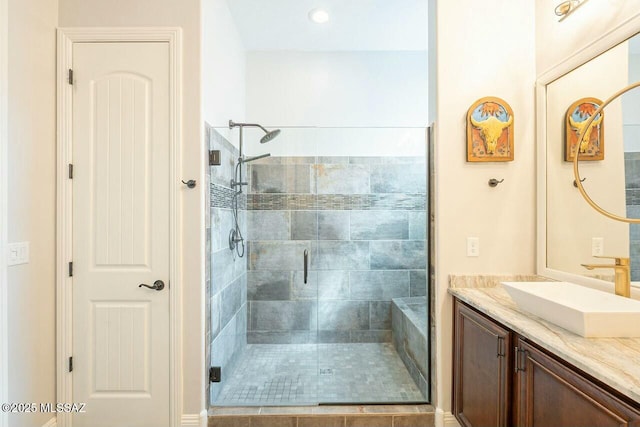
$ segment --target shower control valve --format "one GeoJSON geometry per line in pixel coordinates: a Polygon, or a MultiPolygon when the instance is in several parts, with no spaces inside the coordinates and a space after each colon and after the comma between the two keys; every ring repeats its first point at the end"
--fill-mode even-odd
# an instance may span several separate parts
{"type": "Polygon", "coordinates": [[[232,188],[235,187],[244,185],[244,186],[248,185],[248,182],[238,182],[233,179],[230,182],[230,184],[232,188]]]}

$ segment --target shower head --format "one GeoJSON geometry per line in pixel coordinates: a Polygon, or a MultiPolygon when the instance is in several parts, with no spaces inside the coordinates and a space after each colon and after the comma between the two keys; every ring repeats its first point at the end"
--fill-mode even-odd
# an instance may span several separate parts
{"type": "Polygon", "coordinates": [[[260,140],[260,143],[264,144],[276,138],[280,133],[280,129],[276,129],[266,133],[260,140]]]}
{"type": "Polygon", "coordinates": [[[229,128],[240,127],[241,129],[244,127],[257,127],[261,129],[265,132],[265,135],[260,139],[260,143],[265,143],[270,141],[278,136],[281,130],[277,129],[272,131],[269,131],[261,125],[256,123],[237,123],[229,119],[229,128]]]}

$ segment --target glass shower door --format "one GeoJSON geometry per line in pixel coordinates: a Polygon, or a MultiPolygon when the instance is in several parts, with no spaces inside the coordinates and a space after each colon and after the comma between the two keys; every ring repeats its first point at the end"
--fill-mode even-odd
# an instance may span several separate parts
{"type": "Polygon", "coordinates": [[[321,404],[354,404],[426,402],[429,355],[428,349],[426,260],[427,256],[426,208],[427,192],[425,128],[321,128],[314,131],[318,152],[314,181],[317,198],[317,246],[312,263],[318,286],[318,399],[321,404]]]}
{"type": "MultiPolygon", "coordinates": [[[[243,193],[239,197],[239,226],[247,252],[242,258],[213,233],[212,290],[212,366],[223,366],[223,384],[211,386],[214,405],[249,406],[273,406],[426,402],[429,358],[426,264],[427,221],[426,214],[427,186],[425,129],[341,128],[283,128],[278,137],[261,145],[262,129],[245,129],[242,168],[243,193]]],[[[227,210],[229,189],[227,178],[216,181],[221,188],[212,193],[212,205],[221,205],[212,216],[212,229],[228,230],[235,227],[233,215],[227,210]]],[[[217,174],[226,178],[237,166],[237,159],[226,158],[217,174]]]]}
{"type": "Polygon", "coordinates": [[[247,298],[249,307],[248,337],[248,351],[253,354],[254,367],[259,367],[254,375],[255,387],[260,390],[261,405],[314,405],[318,403],[318,365],[317,340],[318,281],[314,266],[318,231],[317,196],[315,188],[316,145],[314,139],[315,129],[283,128],[277,138],[266,144],[259,144],[259,132],[254,138],[253,131],[247,133],[247,153],[256,157],[269,152],[270,156],[246,164],[249,187],[247,198],[248,252],[247,298]]]}

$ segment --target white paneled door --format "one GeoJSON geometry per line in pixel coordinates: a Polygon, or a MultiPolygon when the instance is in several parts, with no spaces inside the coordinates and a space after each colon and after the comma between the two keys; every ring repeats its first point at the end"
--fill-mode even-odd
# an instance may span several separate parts
{"type": "Polygon", "coordinates": [[[169,183],[170,141],[169,102],[169,43],[126,43],[74,43],[73,50],[73,398],[76,403],[86,403],[85,412],[73,415],[73,427],[127,426],[152,427],[169,426],[169,238],[170,202],[169,183]]]}

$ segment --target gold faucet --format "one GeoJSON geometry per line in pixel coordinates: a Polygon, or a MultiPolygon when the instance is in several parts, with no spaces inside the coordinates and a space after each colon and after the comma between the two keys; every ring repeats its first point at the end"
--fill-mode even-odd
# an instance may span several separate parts
{"type": "Polygon", "coordinates": [[[631,289],[630,284],[630,259],[625,257],[616,257],[596,256],[596,258],[611,259],[615,260],[615,264],[611,265],[605,264],[580,264],[589,270],[592,270],[596,268],[613,268],[615,272],[615,294],[625,297],[630,298],[631,289]]]}

